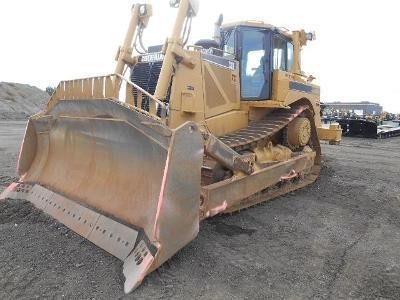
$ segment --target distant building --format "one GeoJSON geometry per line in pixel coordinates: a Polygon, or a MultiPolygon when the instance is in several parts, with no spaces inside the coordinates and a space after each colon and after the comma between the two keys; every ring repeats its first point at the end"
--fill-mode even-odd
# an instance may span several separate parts
{"type": "Polygon", "coordinates": [[[332,110],[340,111],[344,111],[356,114],[357,115],[377,115],[382,113],[382,107],[379,103],[375,103],[366,101],[356,102],[341,102],[338,101],[334,102],[325,102],[323,103],[327,110],[334,111],[332,110]]]}

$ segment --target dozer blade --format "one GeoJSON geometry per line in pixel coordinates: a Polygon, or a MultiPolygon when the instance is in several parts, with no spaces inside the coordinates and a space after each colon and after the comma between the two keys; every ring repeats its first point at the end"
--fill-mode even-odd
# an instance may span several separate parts
{"type": "Polygon", "coordinates": [[[114,100],[64,100],[58,102],[51,110],[32,117],[28,123],[19,159],[18,170],[20,181],[9,186],[1,195],[2,199],[8,198],[25,199],[103,249],[124,261],[125,293],[130,292],[140,284],[145,275],[154,270],[195,237],[198,233],[201,168],[203,155],[203,140],[196,124],[188,122],[173,131],[151,116],[136,111],[114,100]]]}

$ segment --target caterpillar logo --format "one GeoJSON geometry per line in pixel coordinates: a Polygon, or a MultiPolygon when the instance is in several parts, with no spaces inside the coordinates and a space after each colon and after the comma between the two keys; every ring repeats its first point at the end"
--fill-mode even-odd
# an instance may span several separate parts
{"type": "Polygon", "coordinates": [[[160,53],[150,53],[152,54],[147,54],[140,57],[140,61],[143,62],[153,62],[162,61],[164,58],[164,54],[160,53]]]}

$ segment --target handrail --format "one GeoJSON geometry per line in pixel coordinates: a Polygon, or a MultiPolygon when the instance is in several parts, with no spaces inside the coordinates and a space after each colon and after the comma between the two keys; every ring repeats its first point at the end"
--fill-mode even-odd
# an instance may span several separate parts
{"type": "Polygon", "coordinates": [[[159,119],[166,119],[167,111],[167,107],[165,103],[161,101],[139,86],[120,74],[107,74],[109,75],[91,77],[71,80],[61,81],[47,104],[47,110],[50,110],[59,100],[75,100],[90,99],[94,100],[99,99],[114,99],[135,108],[143,113],[148,114],[159,119]],[[120,99],[121,86],[124,81],[126,85],[125,92],[125,98],[122,102],[120,99]],[[145,96],[148,100],[148,111],[140,107],[145,96]],[[133,89],[137,91],[136,95],[138,99],[134,99],[133,89]]]}
{"type": "Polygon", "coordinates": [[[128,79],[124,77],[120,74],[111,74],[107,76],[116,76],[125,81],[131,85],[135,88],[140,91],[146,95],[158,104],[164,109],[166,109],[166,106],[164,102],[159,100],[142,88],[128,79]]]}

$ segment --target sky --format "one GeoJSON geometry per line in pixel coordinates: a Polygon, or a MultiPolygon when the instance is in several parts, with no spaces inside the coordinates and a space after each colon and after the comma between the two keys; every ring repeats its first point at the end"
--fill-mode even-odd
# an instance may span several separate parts
{"type": "MultiPolygon", "coordinates": [[[[199,14],[193,20],[191,42],[204,38],[211,38],[213,34],[213,25],[219,14],[224,13],[224,22],[243,20],[262,20],[267,23],[292,30],[303,29],[316,32],[317,40],[311,42],[303,49],[302,70],[316,77],[315,83],[321,86],[321,102],[342,101],[366,101],[379,102],[385,110],[394,113],[400,113],[400,82],[398,78],[400,69],[398,54],[400,39],[396,36],[400,27],[400,20],[398,16],[397,1],[391,0],[338,0],[332,1],[310,0],[248,0],[244,1],[228,0],[199,0],[200,4],[199,14]]],[[[0,5],[0,81],[26,83],[44,89],[48,86],[55,86],[62,80],[109,74],[114,71],[115,63],[114,59],[118,46],[122,43],[131,13],[132,0],[1,0],[0,5]]],[[[153,4],[153,16],[144,34],[144,45],[162,44],[171,32],[176,10],[169,7],[168,0],[137,0],[141,3],[153,4]]]]}

